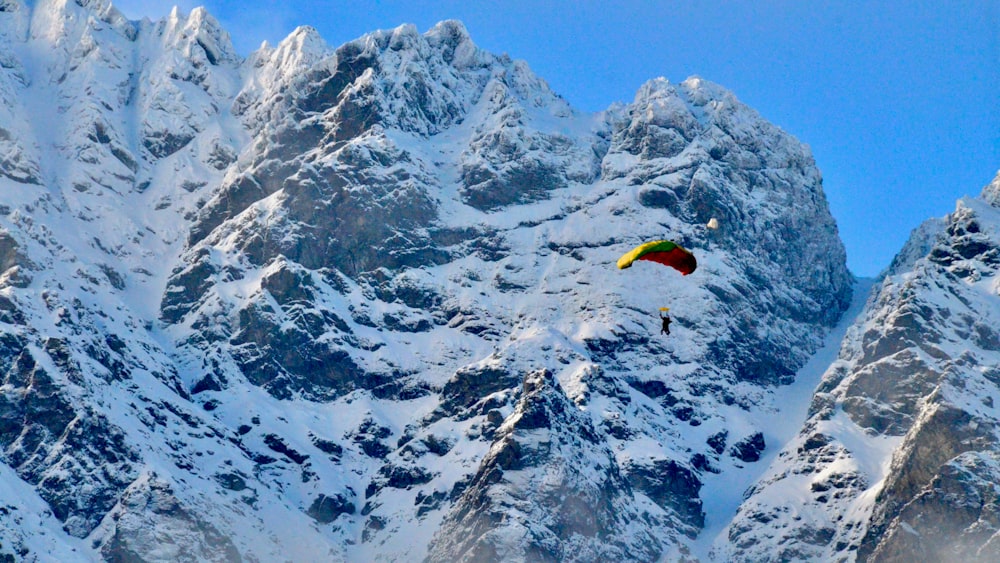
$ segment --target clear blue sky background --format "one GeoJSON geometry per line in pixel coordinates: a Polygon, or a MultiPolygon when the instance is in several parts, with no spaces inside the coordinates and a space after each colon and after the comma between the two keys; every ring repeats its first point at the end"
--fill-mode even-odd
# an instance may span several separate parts
{"type": "Polygon", "coordinates": [[[442,19],[463,20],[477,46],[523,60],[580,111],[600,111],[616,101],[629,102],[643,82],[661,75],[676,83],[694,74],[723,85],[765,117],[809,145],[824,176],[825,190],[848,252],[848,265],[857,276],[874,276],[887,266],[913,229],[925,219],[952,212],[957,197],[978,194],[1000,168],[1000,0],[792,1],[651,0],[601,1],[510,0],[483,3],[472,0],[410,1],[319,0],[310,2],[270,0],[178,0],[121,0],[115,4],[131,19],[165,17],[175,2],[184,12],[202,4],[225,26],[241,54],[247,55],[265,40],[275,44],[299,25],[313,25],[333,47],[372,31],[412,22],[423,32],[442,19]]]}

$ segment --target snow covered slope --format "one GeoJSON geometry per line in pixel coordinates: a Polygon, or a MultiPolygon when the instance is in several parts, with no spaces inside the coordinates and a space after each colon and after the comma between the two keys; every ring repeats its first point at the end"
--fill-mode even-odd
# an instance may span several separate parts
{"type": "Polygon", "coordinates": [[[720,559],[742,561],[779,560],[880,561],[996,561],[1000,556],[1000,520],[997,515],[998,482],[998,413],[995,406],[1000,397],[1000,215],[1000,175],[978,197],[960,200],[955,211],[942,220],[932,220],[917,229],[873,293],[863,314],[849,332],[837,361],[829,368],[813,399],[808,421],[756,485],[716,548],[720,559]]]}
{"type": "Polygon", "coordinates": [[[0,553],[30,560],[579,560],[692,558],[707,519],[701,488],[707,477],[744,469],[768,450],[763,423],[786,406],[776,402],[849,304],[852,282],[810,151],[718,86],[694,77],[680,84],[651,79],[631,102],[598,114],[577,113],[522,62],[481,51],[458,22],[443,22],[422,35],[410,25],[371,34],[332,50],[308,27],[241,60],[216,21],[203,10],[133,23],[103,0],[0,0],[0,435],[2,477],[19,480],[0,487],[0,553]],[[616,258],[639,242],[670,237],[698,255],[699,269],[689,277],[650,262],[617,271],[616,258]],[[659,336],[658,308],[671,307],[673,335],[659,336]]]}

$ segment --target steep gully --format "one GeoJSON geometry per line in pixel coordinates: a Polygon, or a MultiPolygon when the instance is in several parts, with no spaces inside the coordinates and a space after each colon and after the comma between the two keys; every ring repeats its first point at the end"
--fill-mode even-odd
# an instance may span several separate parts
{"type": "Polygon", "coordinates": [[[692,546],[692,551],[701,561],[712,561],[711,550],[713,544],[725,534],[743,499],[743,492],[759,480],[789,441],[793,439],[805,420],[812,395],[828,367],[836,360],[842,343],[848,330],[863,311],[876,279],[861,278],[856,281],[851,302],[838,324],[827,335],[823,345],[796,374],[794,383],[776,389],[773,404],[781,407],[765,413],[761,412],[752,413],[755,426],[764,430],[764,439],[767,446],[758,463],[738,464],[717,474],[705,473],[702,491],[705,514],[705,526],[692,546]]]}

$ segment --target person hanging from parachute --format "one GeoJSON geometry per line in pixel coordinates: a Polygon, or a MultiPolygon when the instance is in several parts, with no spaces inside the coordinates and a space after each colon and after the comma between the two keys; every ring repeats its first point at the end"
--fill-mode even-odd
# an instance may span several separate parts
{"type": "MultiPolygon", "coordinates": [[[[616,265],[620,269],[630,268],[635,260],[641,260],[655,262],[675,269],[685,276],[694,272],[697,267],[697,260],[692,253],[672,241],[666,240],[659,240],[645,243],[634,248],[619,258],[616,265]]],[[[661,308],[660,316],[662,324],[661,334],[670,334],[669,326],[672,321],[668,313],[669,308],[661,308]]]]}
{"type": "Polygon", "coordinates": [[[661,334],[670,335],[670,331],[669,326],[672,321],[669,315],[670,314],[665,311],[669,311],[669,308],[661,308],[660,311],[661,311],[660,316],[662,323],[661,334]]]}

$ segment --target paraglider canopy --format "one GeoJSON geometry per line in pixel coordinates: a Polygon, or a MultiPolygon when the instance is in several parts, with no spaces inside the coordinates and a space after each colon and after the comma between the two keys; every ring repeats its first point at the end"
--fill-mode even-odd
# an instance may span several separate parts
{"type": "Polygon", "coordinates": [[[659,240],[646,243],[636,247],[619,258],[617,265],[619,269],[629,268],[635,260],[643,260],[655,262],[672,267],[685,275],[691,274],[697,267],[697,262],[693,254],[670,240],[659,240]]]}

